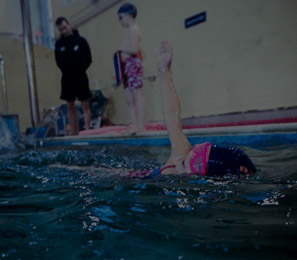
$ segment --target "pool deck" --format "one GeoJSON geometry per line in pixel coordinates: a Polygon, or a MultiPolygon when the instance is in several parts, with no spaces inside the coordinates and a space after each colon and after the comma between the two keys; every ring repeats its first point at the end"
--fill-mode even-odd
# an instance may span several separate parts
{"type": "MultiPolygon", "coordinates": [[[[222,144],[247,145],[259,145],[264,142],[275,143],[297,143],[297,107],[291,109],[287,109],[272,111],[237,113],[225,115],[203,117],[182,119],[182,123],[185,134],[192,144],[208,141],[222,144]]],[[[156,146],[169,145],[168,135],[165,126],[163,122],[153,122],[146,125],[146,131],[135,135],[125,133],[129,126],[117,125],[82,131],[76,136],[63,136],[46,138],[43,140],[37,140],[37,145],[42,147],[57,146],[85,146],[90,145],[113,144],[138,145],[156,146]]]]}

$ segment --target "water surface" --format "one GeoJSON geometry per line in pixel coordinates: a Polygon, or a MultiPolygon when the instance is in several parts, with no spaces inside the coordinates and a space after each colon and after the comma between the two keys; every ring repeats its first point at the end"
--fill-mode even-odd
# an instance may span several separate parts
{"type": "Polygon", "coordinates": [[[228,176],[224,178],[206,178],[194,176],[160,176],[156,179],[130,179],[119,177],[119,173],[125,173],[131,169],[138,170],[155,168],[165,162],[169,154],[169,147],[135,147],[119,145],[108,146],[40,149],[30,149],[22,151],[14,151],[0,156],[0,258],[5,259],[296,259],[297,252],[296,245],[297,238],[296,217],[297,148],[296,144],[268,145],[264,147],[239,147],[250,155],[258,171],[256,176],[236,178],[228,176]]]}

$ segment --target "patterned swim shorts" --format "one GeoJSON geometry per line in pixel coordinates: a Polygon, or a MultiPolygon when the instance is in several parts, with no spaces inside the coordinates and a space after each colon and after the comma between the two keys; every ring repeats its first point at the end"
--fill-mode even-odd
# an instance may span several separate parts
{"type": "Polygon", "coordinates": [[[123,65],[124,75],[123,79],[124,81],[124,88],[128,88],[131,90],[141,88],[143,85],[142,74],[143,76],[143,70],[142,61],[136,56],[131,56],[123,61],[123,65]]]}

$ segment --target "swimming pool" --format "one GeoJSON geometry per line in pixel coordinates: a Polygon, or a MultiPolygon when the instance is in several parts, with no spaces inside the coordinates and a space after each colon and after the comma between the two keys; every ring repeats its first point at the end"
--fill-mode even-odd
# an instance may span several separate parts
{"type": "Polygon", "coordinates": [[[297,233],[296,223],[297,197],[297,143],[287,143],[282,144],[276,142],[264,145],[239,146],[250,155],[258,170],[257,175],[249,178],[236,178],[226,177],[221,179],[184,176],[172,177],[160,176],[156,179],[129,179],[117,177],[119,172],[125,172],[129,169],[139,170],[158,167],[164,162],[169,154],[169,147],[128,146],[120,144],[79,147],[56,147],[32,149],[11,152],[0,156],[0,258],[5,259],[252,259],[296,259],[297,251],[296,247],[297,233]]]}

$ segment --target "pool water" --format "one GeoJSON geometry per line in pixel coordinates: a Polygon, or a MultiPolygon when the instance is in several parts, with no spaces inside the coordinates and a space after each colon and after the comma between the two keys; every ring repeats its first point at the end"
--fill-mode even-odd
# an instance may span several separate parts
{"type": "Polygon", "coordinates": [[[258,171],[255,176],[236,178],[228,176],[221,178],[209,178],[183,175],[179,176],[160,176],[156,179],[130,179],[119,177],[119,173],[125,173],[131,169],[138,170],[155,168],[164,163],[169,154],[169,147],[135,147],[121,145],[86,147],[17,150],[0,156],[0,259],[253,259],[296,259],[297,222],[297,144],[286,144],[261,147],[239,147],[250,155],[258,171]]]}

